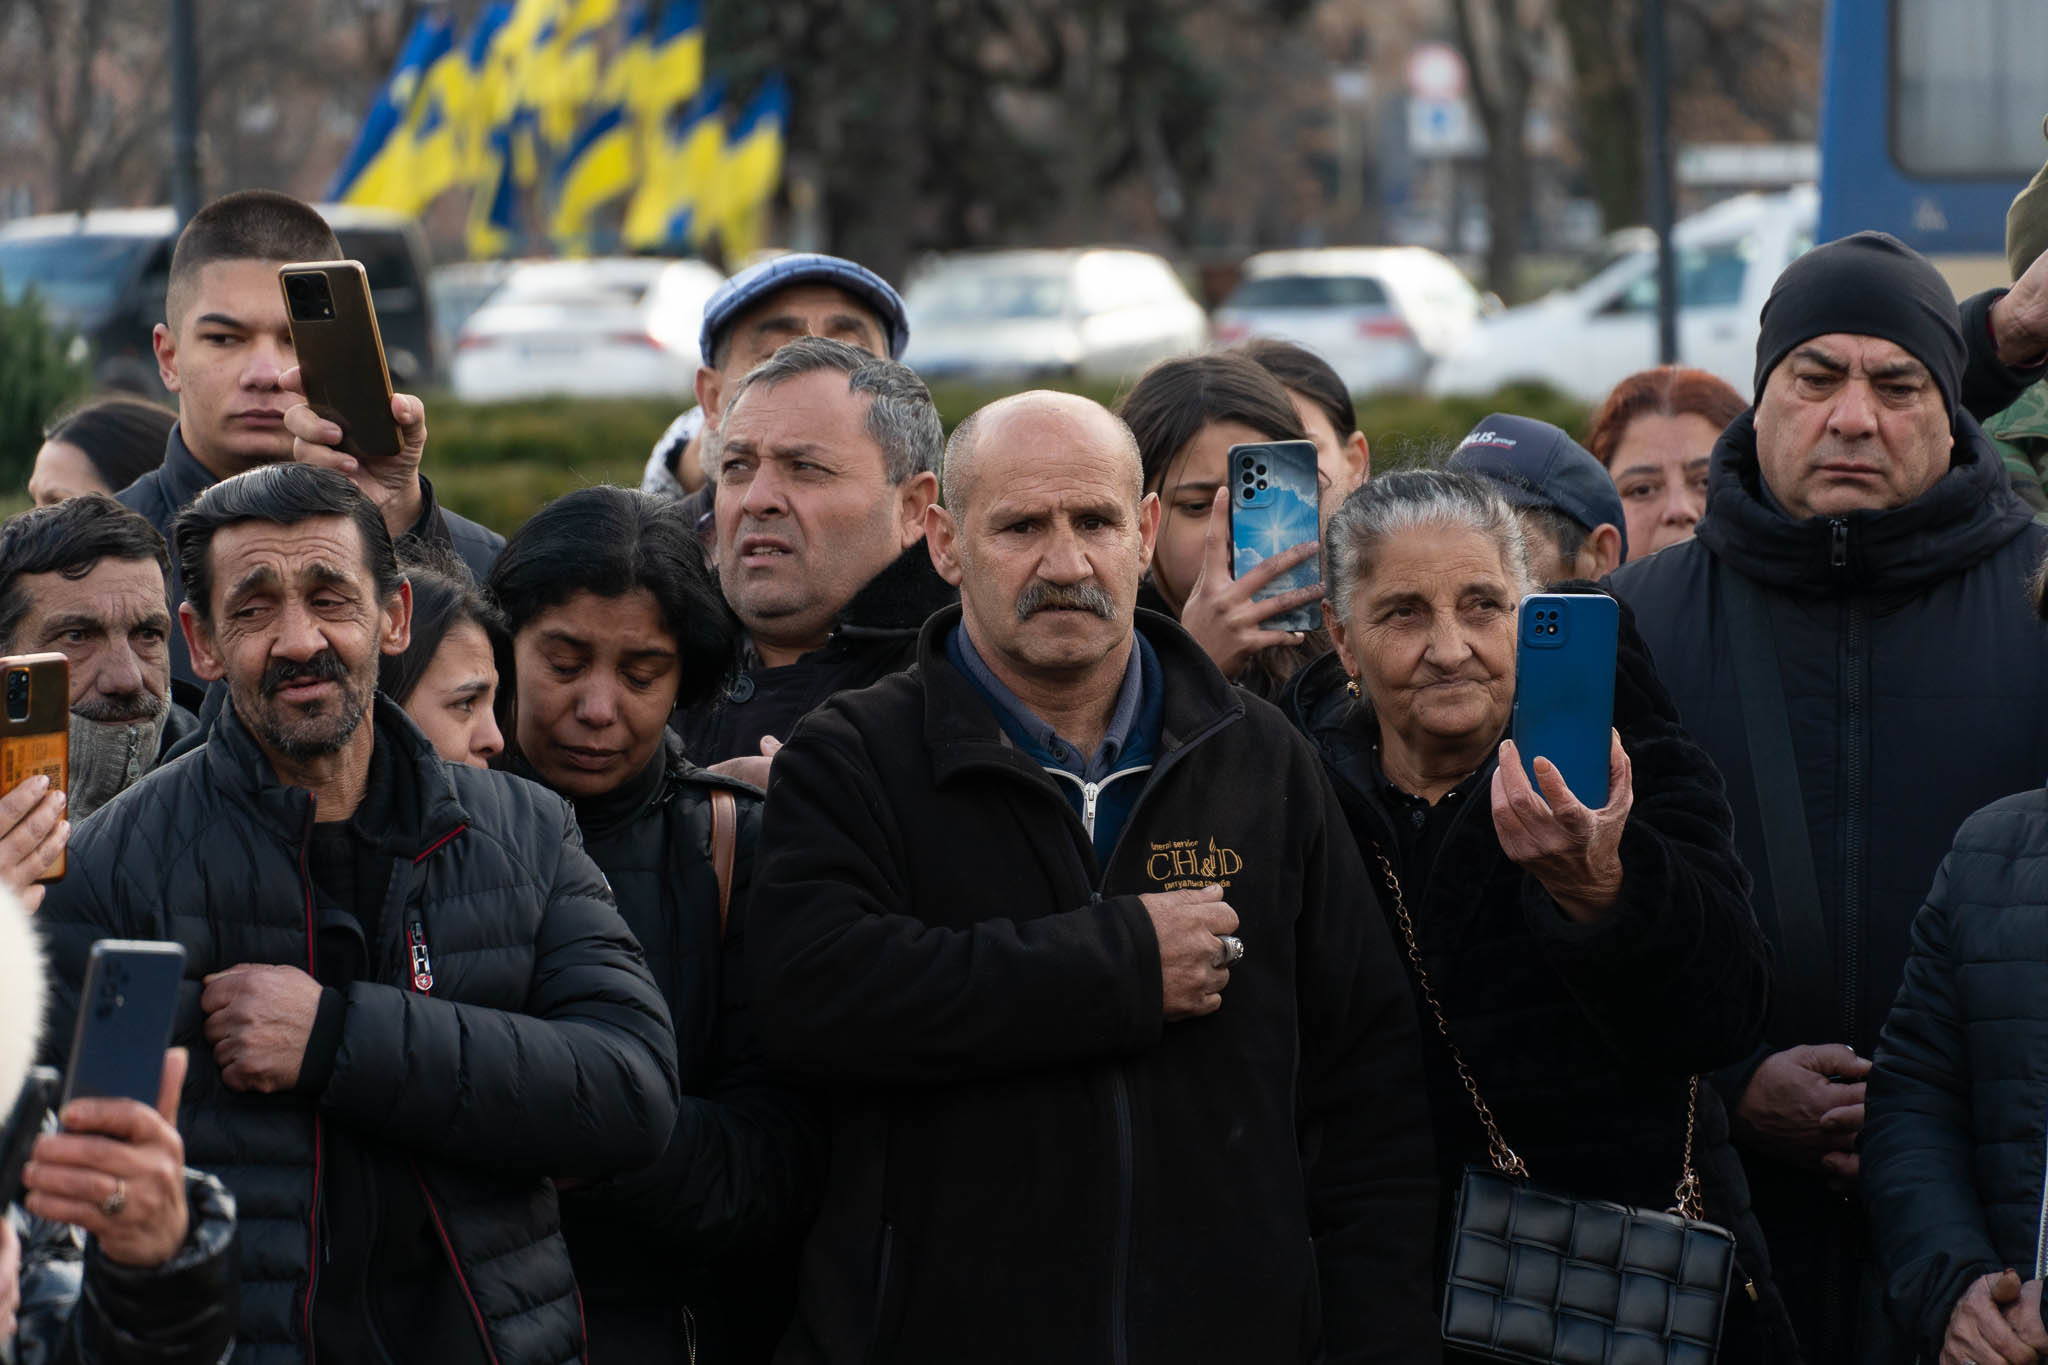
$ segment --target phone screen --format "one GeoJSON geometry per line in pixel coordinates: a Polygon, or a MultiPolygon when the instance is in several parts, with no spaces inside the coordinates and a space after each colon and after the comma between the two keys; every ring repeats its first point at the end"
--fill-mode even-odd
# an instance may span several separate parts
{"type": "MultiPolygon", "coordinates": [[[[1232,577],[1241,578],[1265,560],[1319,536],[1319,482],[1316,446],[1306,440],[1232,445],[1228,455],[1232,577]]],[[[1320,582],[1319,558],[1314,556],[1274,578],[1253,595],[1257,602],[1320,582]]],[[[1320,621],[1320,606],[1314,602],[1268,617],[1260,623],[1268,629],[1302,631],[1313,629],[1320,621]]]]}

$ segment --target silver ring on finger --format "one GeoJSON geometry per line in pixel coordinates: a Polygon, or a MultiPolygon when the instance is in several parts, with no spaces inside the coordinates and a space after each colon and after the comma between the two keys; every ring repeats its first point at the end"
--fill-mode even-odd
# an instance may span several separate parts
{"type": "Polygon", "coordinates": [[[1217,935],[1220,947],[1219,957],[1214,965],[1219,968],[1227,969],[1245,956],[1245,945],[1241,939],[1233,935],[1217,935]]]}
{"type": "Polygon", "coordinates": [[[114,1190],[100,1203],[100,1210],[105,1216],[112,1218],[120,1216],[127,1206],[127,1197],[124,1180],[119,1177],[114,1177],[114,1190]]]}

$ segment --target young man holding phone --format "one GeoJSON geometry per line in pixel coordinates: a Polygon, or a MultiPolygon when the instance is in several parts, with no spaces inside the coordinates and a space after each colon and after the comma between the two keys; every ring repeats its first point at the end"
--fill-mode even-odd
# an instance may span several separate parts
{"type": "MultiPolygon", "coordinates": [[[[330,227],[313,209],[284,193],[248,189],[224,196],[205,206],[185,227],[173,252],[164,321],[154,329],[153,342],[162,381],[179,399],[179,424],[172,429],[163,466],[117,494],[120,501],[146,516],[168,540],[175,515],[214,482],[264,464],[299,459],[340,469],[377,505],[394,540],[408,534],[450,546],[482,580],[505,542],[497,533],[440,508],[419,470],[426,439],[424,406],[416,396],[394,395],[391,411],[402,441],[396,458],[358,463],[330,448],[332,427],[305,409],[278,267],[289,262],[339,259],[343,253],[330,227]]],[[[196,710],[205,696],[183,639],[173,632],[171,650],[175,700],[196,710]]],[[[166,584],[173,613],[185,594],[175,563],[166,584]]]]}

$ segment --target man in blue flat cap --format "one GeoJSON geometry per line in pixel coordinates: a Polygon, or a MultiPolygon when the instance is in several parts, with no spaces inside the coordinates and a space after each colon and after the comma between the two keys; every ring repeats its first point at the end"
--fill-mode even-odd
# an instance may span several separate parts
{"type": "Polygon", "coordinates": [[[712,495],[706,489],[705,431],[715,432],[725,399],[741,377],[771,356],[782,345],[801,336],[822,336],[844,341],[877,356],[899,359],[909,339],[904,301],[884,279],[853,261],[817,253],[790,253],[754,265],[728,278],[706,303],[699,339],[701,362],[694,384],[699,405],[679,415],[656,443],[643,475],[642,490],[686,499],[686,510],[699,519],[709,512],[712,495]]]}
{"type": "Polygon", "coordinates": [[[1528,544],[1531,572],[1539,583],[1602,579],[1627,558],[1626,517],[1616,487],[1600,462],[1560,428],[1535,419],[1503,414],[1490,415],[1461,441],[1447,467],[1480,478],[1500,493],[1516,510],[1528,544]]]}

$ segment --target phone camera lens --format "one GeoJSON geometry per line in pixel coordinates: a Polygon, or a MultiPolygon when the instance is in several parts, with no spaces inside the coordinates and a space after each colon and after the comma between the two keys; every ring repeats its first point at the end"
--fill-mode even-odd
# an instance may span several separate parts
{"type": "Polygon", "coordinates": [[[1266,480],[1262,478],[1258,480],[1256,487],[1261,490],[1265,490],[1268,486],[1266,480]]]}
{"type": "Polygon", "coordinates": [[[1246,470],[1243,474],[1242,478],[1244,483],[1248,485],[1254,483],[1255,476],[1250,470],[1246,470]]]}
{"type": "Polygon", "coordinates": [[[1251,501],[1256,497],[1253,488],[1247,487],[1243,491],[1243,497],[1247,502],[1251,501]]]}
{"type": "Polygon", "coordinates": [[[1258,475],[1263,476],[1267,473],[1267,468],[1262,464],[1256,466],[1256,471],[1258,475]]]}
{"type": "Polygon", "coordinates": [[[6,687],[6,706],[8,718],[13,721],[22,721],[27,719],[30,697],[30,685],[27,671],[23,669],[9,670],[6,687]]]}

